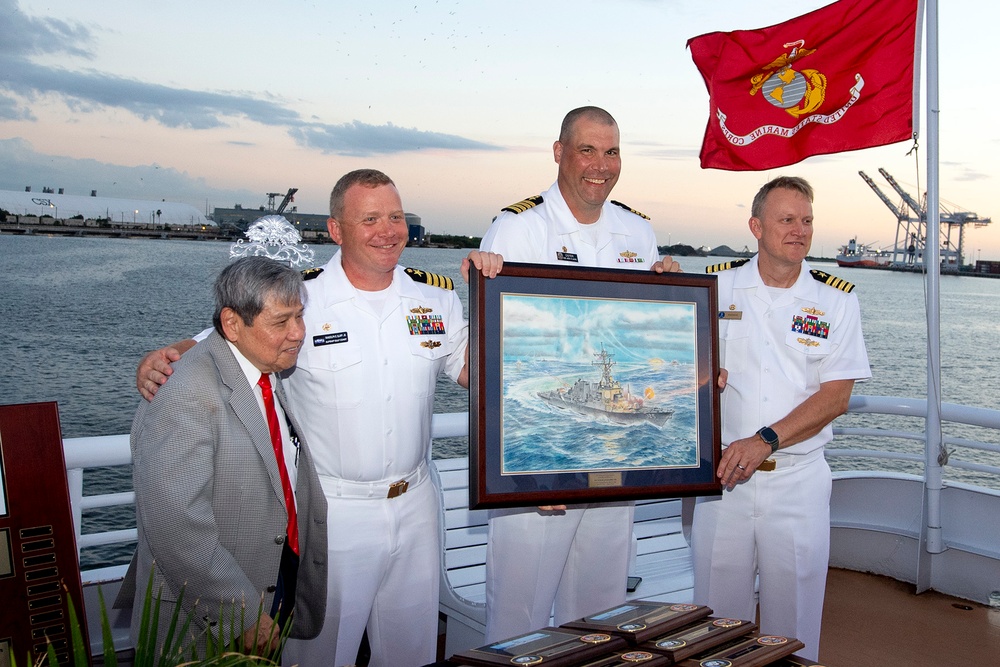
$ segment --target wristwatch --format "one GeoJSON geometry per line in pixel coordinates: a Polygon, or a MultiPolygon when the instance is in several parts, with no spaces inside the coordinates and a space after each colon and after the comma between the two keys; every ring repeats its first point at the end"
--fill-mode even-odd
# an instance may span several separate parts
{"type": "Polygon", "coordinates": [[[776,452],[779,447],[779,438],[775,431],[769,427],[763,427],[757,431],[757,435],[767,444],[771,447],[771,453],[776,452]]]}

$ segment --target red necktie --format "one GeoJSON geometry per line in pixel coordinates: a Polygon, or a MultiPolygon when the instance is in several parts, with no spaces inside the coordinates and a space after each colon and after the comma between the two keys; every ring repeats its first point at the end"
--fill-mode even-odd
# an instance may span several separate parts
{"type": "Polygon", "coordinates": [[[270,435],[283,490],[288,518],[287,535],[290,547],[295,554],[299,553],[297,520],[294,497],[284,459],[282,439],[279,422],[275,408],[270,379],[268,374],[262,374],[258,384],[261,388],[270,435]]]}

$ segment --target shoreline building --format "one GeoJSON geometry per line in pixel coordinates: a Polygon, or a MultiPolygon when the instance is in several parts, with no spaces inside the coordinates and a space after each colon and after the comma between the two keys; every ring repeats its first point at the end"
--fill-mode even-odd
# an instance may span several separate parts
{"type": "Polygon", "coordinates": [[[45,187],[39,192],[33,192],[31,186],[27,186],[23,192],[0,190],[0,209],[14,216],[42,219],[47,217],[56,220],[88,220],[98,222],[105,221],[110,224],[120,226],[214,226],[213,222],[192,205],[162,200],[156,201],[99,197],[96,190],[92,190],[89,196],[66,194],[63,188],[54,189],[45,187]]]}

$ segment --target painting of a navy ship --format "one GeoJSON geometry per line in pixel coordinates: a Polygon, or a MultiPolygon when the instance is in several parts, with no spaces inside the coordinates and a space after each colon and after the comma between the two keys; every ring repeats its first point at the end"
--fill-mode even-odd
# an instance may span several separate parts
{"type": "Polygon", "coordinates": [[[698,426],[695,317],[694,308],[688,303],[503,294],[501,381],[501,473],[511,475],[547,472],[672,469],[699,466],[697,430],[698,426]]]}
{"type": "MultiPolygon", "coordinates": [[[[602,343],[600,352],[594,354],[593,366],[600,366],[600,380],[595,382],[580,378],[570,386],[548,391],[538,392],[538,397],[553,406],[599,419],[603,418],[615,424],[627,425],[642,422],[647,422],[661,429],[673,414],[673,410],[667,408],[646,406],[643,398],[634,396],[628,388],[623,389],[619,381],[612,376],[613,355],[606,350],[602,343]]],[[[652,390],[647,388],[643,395],[649,396],[652,390]]]]}

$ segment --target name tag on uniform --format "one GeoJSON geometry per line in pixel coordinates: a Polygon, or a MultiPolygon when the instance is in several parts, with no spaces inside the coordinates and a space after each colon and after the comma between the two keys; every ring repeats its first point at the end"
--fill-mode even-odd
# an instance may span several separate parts
{"type": "Polygon", "coordinates": [[[556,259],[560,261],[578,262],[578,257],[575,253],[563,252],[556,252],[556,259]]]}
{"type": "Polygon", "coordinates": [[[315,347],[340,343],[344,343],[348,341],[348,334],[345,330],[344,332],[339,332],[328,334],[313,336],[312,340],[315,347]]]}
{"type": "Polygon", "coordinates": [[[720,320],[742,320],[742,311],[720,311],[718,315],[720,320]]]}

